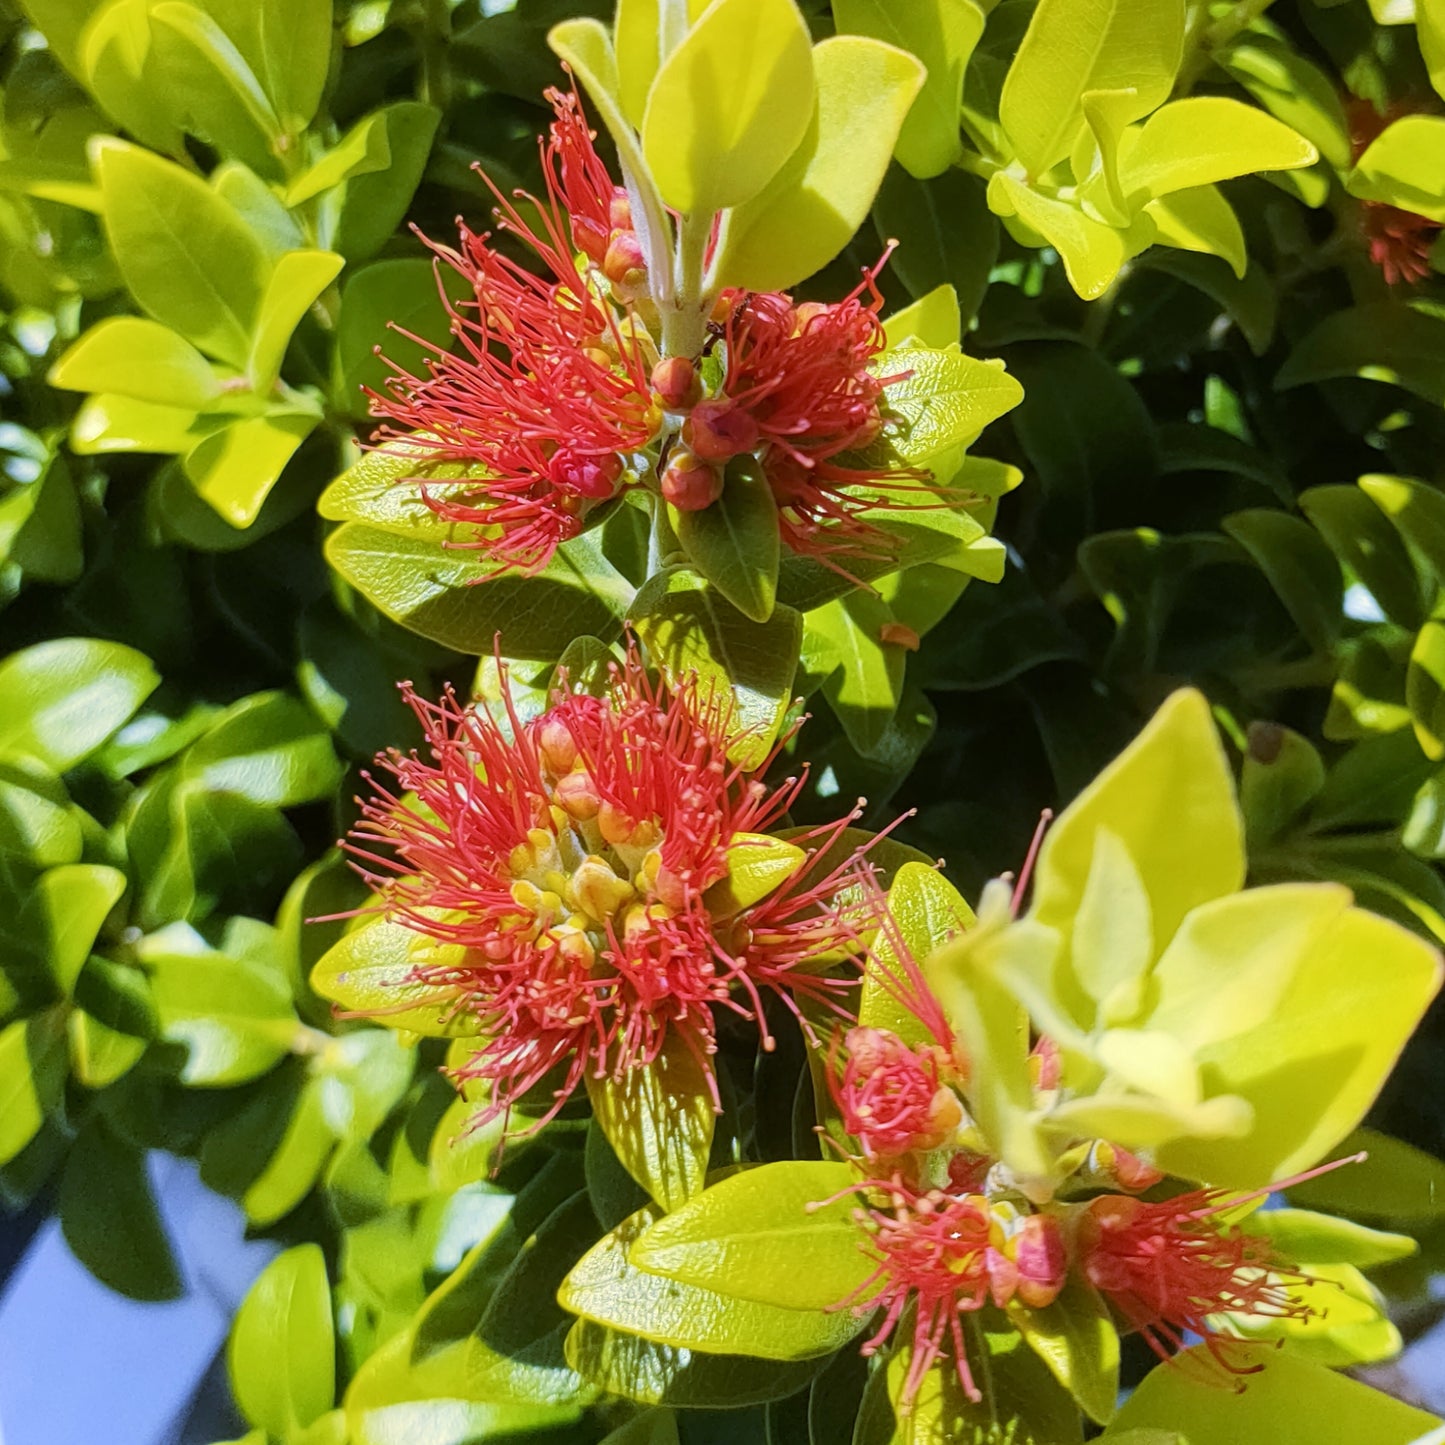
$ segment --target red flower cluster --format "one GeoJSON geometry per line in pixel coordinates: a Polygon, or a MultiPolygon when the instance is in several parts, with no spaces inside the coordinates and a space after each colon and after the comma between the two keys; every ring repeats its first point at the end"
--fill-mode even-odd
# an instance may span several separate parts
{"type": "Polygon", "coordinates": [[[861,515],[882,503],[890,489],[918,490],[919,472],[839,459],[865,450],[883,427],[882,404],[886,387],[911,375],[907,370],[880,377],[872,367],[887,345],[879,315],[882,298],[875,281],[887,259],[886,254],[847,298],[837,304],[801,303],[781,293],[724,293],[723,318],[714,329],[725,356],[725,374],[718,395],[693,407],[681,433],[687,449],[676,465],[721,464],[744,452],[756,453],[779,508],[783,540],[793,551],[826,559],[833,556],[887,556],[889,538],[861,515]]]}
{"type": "Polygon", "coordinates": [[[821,558],[889,556],[891,539],[863,515],[900,489],[916,490],[922,473],[862,460],[882,427],[884,389],[909,374],[879,375],[874,365],[885,346],[876,278],[886,255],[839,304],[795,303],[781,293],[726,292],[717,300],[708,348],[719,348],[725,374],[715,395],[705,396],[698,373],[703,357],[661,356],[655,336],[656,309],[627,191],[614,183],[595,148],[576,94],[551,90],[555,119],[541,148],[546,200],[523,197],[537,212],[532,225],[496,188],[498,229],[524,243],[540,265],[532,271],[462,224],[456,248],[428,242],[440,260],[465,279],[471,295],[456,304],[446,297],[455,351],[412,336],[429,354],[423,376],[394,364],[384,393],[370,393],[380,443],[417,460],[415,484],[434,513],[463,530],[445,545],[484,552],[496,570],[538,571],[599,506],[658,467],[657,486],[666,500],[688,511],[710,506],[723,491],[723,467],[732,457],[754,453],[778,504],[782,537],[791,550],[821,558]],[[464,482],[429,483],[429,463],[474,463],[479,475],[464,482]]]}
{"type": "MultiPolygon", "coordinates": [[[[1430,274],[1429,251],[1442,228],[1440,222],[1383,202],[1365,201],[1361,207],[1361,223],[1371,259],[1390,285],[1420,282],[1430,274]]],[[[1356,98],[1348,102],[1347,109],[1353,160],[1357,162],[1369,145],[1395,120],[1412,112],[1413,107],[1398,103],[1382,115],[1370,101],[1356,98]]]]}
{"type": "MultiPolygon", "coordinates": [[[[836,1041],[829,1083],[842,1125],[858,1145],[859,1182],[844,1193],[859,1197],[860,1245],[876,1263],[866,1282],[835,1307],[883,1314],[863,1353],[878,1352],[904,1321],[911,1321],[909,1364],[897,1404],[908,1412],[929,1369],[948,1353],[965,1394],[979,1400],[967,1357],[962,1320],[987,1303],[1043,1310],[1059,1296],[1072,1270],[1107,1299],[1121,1318],[1167,1360],[1196,1336],[1229,1373],[1246,1373],[1224,1315],[1245,1315],[1268,1320],[1302,1319],[1311,1311],[1294,1293],[1307,1279],[1278,1259],[1268,1241],[1225,1223],[1225,1212],[1250,1201],[1218,1190],[1197,1190],[1149,1204],[1135,1196],[1162,1182],[1164,1175],[1130,1152],[1100,1139],[1084,1152],[1072,1182],[1078,1191],[1105,1190],[1082,1203],[1031,1204],[1010,1187],[1006,1170],[999,1174],[965,1111],[966,1070],[951,1032],[916,963],[885,916],[891,952],[900,966],[876,977],[931,1033],[933,1044],[910,1047],[888,1030],[856,1027],[846,1035],[847,1058],[840,1068],[836,1041]]],[[[1037,1091],[1046,1095],[1061,1086],[1059,1050],[1041,1038],[1030,1059],[1037,1091]]]]}
{"type": "Polygon", "coordinates": [[[616,1078],[655,1059],[669,1037],[677,1037],[710,1072],[715,1008],[730,1009],[763,1029],[762,991],[808,996],[832,1007],[849,982],[807,969],[818,957],[856,954],[868,907],[838,901],[859,894],[869,871],[859,849],[832,863],[822,855],[852,818],[798,840],[816,851],[766,897],[740,910],[713,890],[728,876],[729,850],[776,824],[799,791],[801,778],[768,789],[728,761],[729,717],[692,686],[666,694],[651,685],[635,657],[616,670],[606,698],[560,690],[547,712],[525,725],[509,708],[502,721],[448,695],[435,705],[405,691],[425,730],[430,758],[393,753],[378,760],[395,777],[395,790],[377,784],[347,845],[389,916],[448,950],[447,961],[419,963],[407,985],[424,984],[444,1011],[473,1014],[486,1040],[461,1074],[493,1086],[487,1118],[503,1112],[557,1069],[551,1115],[586,1075],[616,1078]]]}
{"type": "Polygon", "coordinates": [[[422,495],[437,516],[483,533],[448,545],[484,551],[501,568],[535,572],[546,564],[559,544],[578,534],[589,511],[618,493],[631,455],[642,451],[657,435],[662,416],[648,388],[649,355],[631,317],[610,301],[605,281],[573,262],[574,245],[611,277],[638,282],[626,194],[614,187],[594,149],[574,95],[551,91],[556,118],[542,150],[548,200],[537,205],[540,233],[499,193],[499,227],[522,240],[541,261],[545,274],[535,274],[495,248],[488,233],[474,234],[460,222],[460,245],[455,249],[428,242],[439,258],[467,281],[472,298],[455,304],[442,292],[461,350],[454,353],[412,336],[431,353],[424,378],[395,365],[385,394],[370,393],[374,414],[387,419],[377,438],[416,457],[422,495]],[[472,462],[485,470],[473,484],[436,491],[428,486],[423,463],[472,462]]]}
{"type": "Polygon", "coordinates": [[[1312,1311],[1291,1293],[1307,1279],[1281,1262],[1268,1240],[1217,1223],[1219,1215],[1240,1202],[1222,1190],[1197,1190],[1153,1204],[1129,1196],[1103,1195],[1085,1205],[1075,1224],[1075,1243],[1083,1273],[1164,1360],[1187,1346],[1189,1334],[1203,1341],[1214,1359],[1230,1373],[1251,1373],[1259,1367],[1236,1362],[1240,1340],[1212,1321],[1224,1312],[1266,1319],[1305,1319],[1312,1311]]]}

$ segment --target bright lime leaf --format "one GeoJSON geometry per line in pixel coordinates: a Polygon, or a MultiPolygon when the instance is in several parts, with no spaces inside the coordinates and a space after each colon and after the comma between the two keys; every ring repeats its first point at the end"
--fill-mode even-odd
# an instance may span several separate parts
{"type": "Polygon", "coordinates": [[[645,1271],[724,1295],[799,1311],[827,1310],[853,1295],[877,1269],[854,1217],[859,1198],[851,1191],[858,1177],[849,1163],[779,1162],[748,1169],[719,1181],[646,1229],[629,1251],[629,1261],[645,1271]]]}
{"type": "Polygon", "coordinates": [[[609,1077],[598,1080],[590,1069],[585,1077],[596,1120],[621,1163],[664,1209],[675,1209],[702,1190],[715,1122],[709,1070],[673,1033],[654,1062],[629,1069],[619,1081],[609,1077]]]}
{"type": "Polygon", "coordinates": [[[730,689],[736,706],[730,723],[736,736],[731,753],[748,766],[756,766],[770,753],[792,698],[792,689],[802,625],[800,616],[790,608],[778,605],[766,623],[752,622],[687,569],[676,568],[659,573],[638,591],[629,614],[630,623],[656,663],[675,681],[694,673],[704,696],[710,687],[730,689]]]}
{"type": "Polygon", "coordinates": [[[1151,114],[1126,152],[1121,168],[1121,183],[1127,193],[1142,191],[1152,198],[1259,171],[1284,170],[1313,164],[1319,155],[1313,146],[1294,131],[1261,110],[1225,97],[1207,96],[1174,101],[1151,114]]]}
{"type": "MultiPolygon", "coordinates": [[[[769,184],[730,216],[717,272],[720,283],[758,290],[785,290],[819,270],[840,252],[866,218],[886,169],[899,128],[923,80],[923,70],[911,55],[862,36],[838,36],[822,42],[813,51],[816,87],[816,111],[801,144],[769,184]]],[[[966,12],[978,13],[968,0],[956,0],[966,12]]]]}
{"type": "MultiPolygon", "coordinates": [[[[1234,1140],[1180,1140],[1159,1149],[1158,1164],[1167,1171],[1221,1185],[1254,1188],[1314,1164],[1360,1123],[1441,982],[1439,954],[1415,933],[1361,909],[1349,908],[1300,948],[1273,1010],[1242,1029],[1196,1050],[1200,1066],[1221,1090],[1245,1099],[1254,1109],[1254,1125],[1246,1137],[1234,1140]]],[[[1205,965],[1217,978],[1223,960],[1205,965]]]]}
{"type": "Polygon", "coordinates": [[[335,145],[290,184],[286,191],[286,203],[294,208],[355,176],[365,175],[387,168],[391,159],[385,112],[377,111],[364,117],[335,145]]]}
{"type": "Polygon", "coordinates": [[[1416,0],[1415,11],[1418,43],[1433,87],[1441,97],[1445,99],[1445,4],[1440,0],[1416,0]]]}
{"type": "MultiPolygon", "coordinates": [[[[1216,186],[1183,189],[1147,203],[1144,214],[1154,223],[1157,245],[1218,257],[1227,263],[1238,281],[1246,279],[1248,260],[1243,230],[1234,209],[1216,186]]],[[[1272,287],[1265,281],[1262,296],[1253,308],[1269,318],[1266,324],[1252,324],[1251,312],[1240,305],[1237,297],[1226,298],[1219,288],[1201,285],[1195,274],[1182,277],[1219,300],[1236,319],[1255,353],[1262,354],[1268,347],[1278,300],[1272,287]]]]}
{"type": "Polygon", "coordinates": [[[91,328],[55,363],[48,376],[49,385],[68,390],[109,393],[166,406],[200,410],[222,393],[221,381],[205,358],[186,340],[168,328],[140,317],[111,317],[91,328]]]}
{"type": "Polygon", "coordinates": [[[1406,699],[1417,741],[1425,755],[1434,762],[1445,758],[1445,621],[1433,617],[1425,623],[1417,635],[1411,650],[1406,677],[1406,699]]]}
{"type": "Polygon", "coordinates": [[[229,1374],[239,1405],[249,1421],[277,1437],[288,1437],[332,1408],[335,1387],[334,1340],[330,1291],[324,1256],[316,1244],[303,1244],[284,1252],[269,1265],[251,1287],[235,1319],[228,1349],[229,1374]]]}
{"type": "Polygon", "coordinates": [[[192,410],[145,402],[113,394],[101,393],[88,396],[72,422],[70,440],[71,449],[80,455],[136,451],[176,454],[187,452],[214,430],[223,419],[215,417],[202,419],[192,410]]]}
{"type": "MultiPolygon", "coordinates": [[[[628,1252],[658,1213],[652,1208],[631,1217],[589,1251],[572,1270],[557,1293],[563,1308],[601,1325],[673,1348],[721,1354],[746,1354],[770,1360],[799,1360],[830,1353],[856,1335],[864,1325],[847,1310],[789,1309],[713,1292],[643,1271],[629,1263],[628,1252]]],[[[790,1167],[835,1170],[845,1167],[820,1164],[790,1167]]]]}
{"type": "Polygon", "coordinates": [[[199,495],[233,527],[245,528],[253,522],[297,449],[320,420],[314,411],[280,407],[263,415],[235,421],[204,438],[184,457],[184,471],[199,495]]]}
{"type": "Polygon", "coordinates": [[[704,215],[748,201],[765,187],[804,138],[813,110],[814,78],[808,29],[793,0],[715,0],[659,69],[652,86],[641,130],[643,149],[657,189],[667,204],[685,215],[704,215]]]}
{"type": "Polygon", "coordinates": [[[888,1029],[910,1044],[933,1044],[939,1042],[905,1002],[918,994],[918,988],[899,956],[901,947],[919,965],[935,950],[976,921],[973,910],[938,869],[910,861],[897,870],[887,894],[887,911],[893,923],[879,931],[873,942],[858,1009],[860,1026],[888,1029]]]}
{"type": "Polygon", "coordinates": [[[1445,153],[1445,117],[1421,114],[1403,116],[1388,126],[1362,153],[1348,182],[1349,192],[1363,200],[1381,202],[1439,221],[1445,221],[1445,185],[1442,181],[1440,156],[1445,153]]]}
{"type": "Polygon", "coordinates": [[[708,910],[714,918],[729,917],[759,902],[795,875],[808,856],[804,849],[767,835],[739,833],[733,836],[727,848],[728,876],[712,886],[707,893],[708,910]]]}
{"type": "Polygon", "coordinates": [[[269,267],[261,247],[240,217],[196,175],[145,151],[108,138],[96,145],[95,163],[104,201],[107,234],[122,276],[135,299],[153,318],[181,333],[201,349],[239,368],[245,366],[269,267]]]}
{"type": "Polygon", "coordinates": [[[927,3],[895,5],[885,0],[836,0],[833,13],[840,31],[871,36],[914,54],[928,71],[921,91],[909,110],[897,139],[896,154],[901,165],[916,178],[932,178],[945,172],[960,152],[959,117],[964,71],[983,31],[984,11],[970,0],[931,0],[927,3]]]}
{"type": "Polygon", "coordinates": [[[962,328],[962,315],[957,291],[952,284],[943,283],[883,319],[889,350],[897,350],[907,341],[938,350],[945,350],[958,343],[962,328]]]}
{"type": "Polygon", "coordinates": [[[33,757],[58,774],[66,771],[93,751],[127,721],[160,681],[156,671],[142,654],[118,643],[82,638],[70,638],[41,643],[12,654],[0,665],[0,696],[7,700],[0,722],[0,755],[33,757]]]}
{"type": "MultiPolygon", "coordinates": [[[[551,661],[578,635],[614,636],[634,593],[624,577],[604,559],[595,532],[563,545],[545,569],[534,577],[506,575],[478,581],[483,574],[470,552],[442,551],[435,536],[408,536],[353,522],[335,531],[326,543],[326,558],[353,585],[395,621],[442,644],[473,655],[490,653],[500,632],[508,656],[551,661]]],[[[424,510],[412,496],[411,516],[424,510]]]]}
{"type": "Polygon", "coordinates": [[[1119,1337],[1100,1294],[1078,1275],[1072,1275],[1062,1294],[1050,1305],[1042,1309],[1017,1308],[1010,1311],[1010,1319],[1057,1379],[1073,1395],[1084,1412],[1099,1423],[1106,1423],[1115,1411],[1119,1386],[1119,1337]]]}
{"type": "Polygon", "coordinates": [[[1168,98],[1181,57],[1185,6],[1180,0],[1040,0],[1004,83],[999,108],[1000,120],[1030,178],[1038,178],[1069,153],[1083,120],[1082,97],[1088,91],[1133,89],[1137,96],[1125,120],[1147,115],[1168,98]]]}
{"type": "Polygon", "coordinates": [[[476,1021],[469,1013],[452,1011],[453,995],[445,989],[419,982],[414,975],[419,965],[438,966],[461,961],[463,951],[451,946],[439,945],[398,923],[378,919],[343,936],[317,963],[310,979],[317,993],[349,1011],[377,1014],[388,1026],[432,1037],[477,1033],[476,1021]]]}
{"type": "Polygon", "coordinates": [[[50,971],[62,995],[70,995],[104,921],[127,887],[126,875],[117,869],[97,864],[74,864],[50,868],[37,880],[22,909],[19,920],[20,931],[35,942],[48,961],[50,971]]]}
{"type": "Polygon", "coordinates": [[[1179,691],[1166,702],[1134,742],[1082,792],[1049,829],[1039,856],[1030,916],[1069,935],[1083,895],[1100,829],[1106,827],[1121,840],[1144,882],[1151,906],[1156,947],[1168,942],[1190,908],[1239,890],[1244,880],[1243,826],[1235,800],[1232,775],[1204,696],[1194,691],[1179,691]]]}
{"type": "Polygon", "coordinates": [[[258,321],[247,364],[247,372],[253,388],[259,395],[266,396],[275,385],[290,338],[306,312],[339,273],[344,263],[343,257],[333,252],[321,250],[296,250],[281,257],[270,277],[259,310],[258,321]]]}
{"type": "Polygon", "coordinates": [[[1004,172],[997,172],[989,183],[989,204],[996,214],[1016,216],[1058,251],[1071,284],[1080,296],[1091,301],[1107,289],[1125,262],[1152,239],[1152,224],[1147,223],[1133,241],[1129,234],[1090,217],[1076,203],[1043,194],[1004,172]]]}
{"type": "Polygon", "coordinates": [[[37,1015],[25,1020],[14,1021],[0,1032],[0,1164],[7,1164],[38,1134],[47,1114],[58,1106],[65,1077],[65,1037],[51,1016],[37,1015]]]}
{"type": "Polygon", "coordinates": [[[1419,1252],[1419,1243],[1408,1235],[1379,1231],[1355,1222],[1296,1208],[1259,1210],[1250,1216],[1245,1227],[1248,1233],[1268,1238],[1281,1256],[1306,1266],[1346,1264],[1362,1269],[1402,1260],[1419,1252]]]}
{"type": "Polygon", "coordinates": [[[1151,1427],[1167,1431],[1186,1421],[1189,1445],[1238,1445],[1244,1441],[1268,1441],[1274,1445],[1408,1445],[1427,1435],[1439,1422],[1436,1418],[1344,1376],[1265,1346],[1257,1349],[1257,1363],[1265,1367],[1251,1376],[1248,1390],[1220,1390],[1211,1378],[1188,1369],[1196,1353],[1208,1362],[1202,1346],[1188,1353],[1183,1364],[1160,1364],[1149,1374],[1122,1407],[1110,1431],[1101,1438],[1101,1445],[1124,1445],[1123,1432],[1151,1427]]]}

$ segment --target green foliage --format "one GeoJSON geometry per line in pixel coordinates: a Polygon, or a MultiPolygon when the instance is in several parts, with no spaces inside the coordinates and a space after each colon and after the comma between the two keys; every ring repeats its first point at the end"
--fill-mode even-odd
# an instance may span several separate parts
{"type": "MultiPolygon", "coordinates": [[[[139,1300],[174,1299],[187,1285],[154,1191],[151,1151],[182,1155],[283,1249],[245,1297],[226,1356],[247,1445],[697,1444],[1062,1445],[1427,1442],[1440,1422],[1353,1376],[1415,1347],[1445,1211],[1436,948],[1445,943],[1445,287],[1445,4],[1200,5],[1179,0],[574,0],[479,5],[326,0],[21,0],[0,14],[0,1201],[53,1209],[70,1250],[106,1285],[139,1300]],[[613,1034],[561,1098],[566,1051],[515,1101],[476,1063],[504,1026],[471,987],[487,967],[446,909],[386,910],[336,849],[374,753],[427,747],[396,683],[489,706],[509,746],[567,688],[601,701],[623,657],[724,725],[729,787],[786,788],[787,811],[718,836],[700,909],[711,1034],[687,1032],[672,959],[636,957],[628,977],[657,1035],[613,1034]],[[1220,1193],[1191,1221],[1269,1250],[1292,1309],[1221,1309],[1178,1328],[1223,1337],[1246,1389],[1206,1384],[1208,1346],[1146,1372],[1148,1323],[1087,1259],[1090,1200],[1139,1194],[1153,1208],[1194,1185],[1220,1193]],[[929,1208],[983,1199],[989,1240],[949,1280],[988,1276],[956,1315],[975,1400],[946,1333],[935,1360],[916,1288],[874,1352],[860,1354],[900,1295],[876,1221],[907,1216],[913,1185],[929,1208]],[[842,1090],[856,1023],[915,1050],[944,1123],[924,1148],[870,1155],[842,1090]],[[636,390],[644,442],[586,451],[616,483],[568,496],[554,550],[506,558],[495,503],[553,500],[604,386],[636,390]],[[718,457],[714,499],[665,492],[668,461],[698,444],[692,401],[663,397],[662,359],[761,429],[718,457]],[[534,148],[565,61],[608,177],[545,174],[534,148]],[[546,267],[516,240],[529,227],[559,253],[547,339],[513,347],[527,304],[480,265],[546,267]],[[1067,1281],[1032,1297],[1003,1287],[1026,1220],[1063,1220],[1067,1281]],[[833,910],[840,929],[789,958],[787,999],[757,994],[741,960],[833,910]],[[748,390],[746,325],[776,301],[791,354],[765,388],[748,390]],[[506,355],[508,386],[555,385],[524,425],[476,381],[482,358],[506,355]],[[470,380],[426,416],[397,405],[454,362],[470,380]],[[485,446],[498,431],[538,447],[519,487],[485,446]],[[559,346],[603,368],[564,385],[559,346]],[[1027,844],[1041,809],[1058,810],[1029,869],[1027,844]],[[834,873],[864,843],[876,874],[834,873]],[[1284,1179],[1286,1205],[1258,1210],[1256,1193],[1284,1179]],[[1126,1161],[1168,1177],[1133,1189],[1126,1161]]],[[[666,896],[668,858],[580,818],[576,833],[630,900],[600,924],[560,869],[531,883],[595,949],[666,896]]],[[[619,985],[595,962],[560,995],[569,1016],[619,985]]],[[[540,983],[510,1027],[558,1015],[540,983]]],[[[363,869],[388,850],[359,835],[363,869]]]]}

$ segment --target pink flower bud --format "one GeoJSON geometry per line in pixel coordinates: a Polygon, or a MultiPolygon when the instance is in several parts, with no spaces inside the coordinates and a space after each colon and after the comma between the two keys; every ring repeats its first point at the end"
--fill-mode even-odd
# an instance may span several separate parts
{"type": "Polygon", "coordinates": [[[699,459],[688,451],[679,451],[674,453],[662,475],[660,485],[663,498],[680,511],[701,511],[718,499],[723,489],[723,475],[719,469],[699,459]]]}
{"type": "Polygon", "coordinates": [[[542,718],[538,727],[537,741],[543,760],[554,775],[561,776],[570,772],[578,755],[578,750],[571,731],[562,719],[554,714],[548,714],[542,718]]]}
{"type": "Polygon", "coordinates": [[[695,455],[705,461],[724,461],[753,449],[759,441],[759,431],[756,421],[749,413],[725,397],[701,402],[693,408],[683,432],[684,439],[695,455]]]}
{"type": "Polygon", "coordinates": [[[1053,1215],[1031,1214],[1021,1220],[1017,1231],[1009,1240],[1006,1247],[1013,1259],[1017,1272],[1017,1296],[1030,1308],[1044,1308],[1057,1298],[1066,1280],[1068,1264],[1067,1251],[1060,1222],[1053,1215]]]}
{"type": "Polygon", "coordinates": [[[619,285],[638,286],[646,278],[645,257],[636,234],[629,230],[614,230],[610,238],[602,264],[603,271],[609,280],[619,285]]]}
{"type": "Polygon", "coordinates": [[[569,816],[580,821],[588,821],[596,817],[602,803],[591,774],[584,769],[571,772],[559,779],[553,791],[554,800],[569,816]]]}
{"type": "Polygon", "coordinates": [[[630,200],[625,187],[614,187],[609,204],[609,220],[612,227],[617,230],[632,230],[633,226],[630,200]]]}
{"type": "Polygon", "coordinates": [[[696,368],[687,357],[671,356],[660,361],[651,373],[651,387],[665,408],[672,411],[679,411],[692,406],[701,399],[702,389],[696,368]]]}

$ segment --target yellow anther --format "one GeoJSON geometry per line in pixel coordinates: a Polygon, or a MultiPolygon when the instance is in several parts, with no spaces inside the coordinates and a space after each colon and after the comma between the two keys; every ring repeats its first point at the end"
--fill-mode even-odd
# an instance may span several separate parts
{"type": "Polygon", "coordinates": [[[636,896],[632,885],[620,876],[602,859],[592,854],[573,872],[568,895],[576,907],[597,923],[605,923],[636,896]]]}

